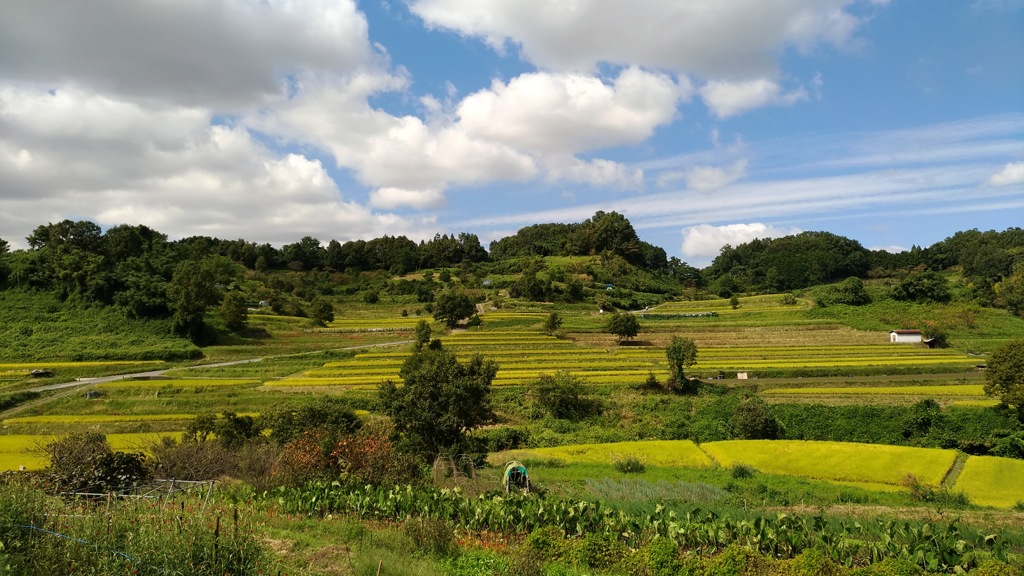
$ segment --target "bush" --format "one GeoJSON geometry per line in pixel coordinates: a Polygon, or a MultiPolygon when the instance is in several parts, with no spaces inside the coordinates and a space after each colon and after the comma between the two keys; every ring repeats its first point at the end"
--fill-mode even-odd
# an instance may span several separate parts
{"type": "Polygon", "coordinates": [[[922,502],[938,504],[944,507],[965,508],[970,505],[970,501],[963,492],[953,492],[946,488],[934,488],[928,485],[919,482],[915,476],[908,474],[904,480],[903,485],[909,490],[911,497],[915,500],[922,502]]]}
{"type": "Polygon", "coordinates": [[[285,486],[299,486],[315,480],[334,479],[341,473],[336,460],[332,455],[334,438],[316,430],[307,430],[298,437],[285,444],[271,470],[271,475],[277,484],[285,486]]]}
{"type": "Polygon", "coordinates": [[[620,458],[614,458],[613,463],[614,468],[618,471],[625,474],[642,473],[646,472],[646,465],[640,458],[634,455],[627,455],[620,458]]]}
{"type": "Polygon", "coordinates": [[[478,430],[473,433],[473,437],[481,442],[483,449],[488,452],[496,452],[521,448],[526,447],[530,440],[530,435],[528,431],[523,429],[511,427],[500,427],[478,430]]]}
{"type": "Polygon", "coordinates": [[[735,433],[740,439],[777,439],[783,437],[783,428],[769,406],[757,396],[751,396],[741,400],[734,410],[732,422],[735,433]]]}
{"type": "Polygon", "coordinates": [[[457,547],[454,528],[452,524],[445,520],[421,517],[421,518],[408,520],[403,525],[403,533],[412,541],[419,552],[434,556],[445,556],[451,554],[457,547]]]}
{"type": "Polygon", "coordinates": [[[745,479],[753,477],[757,471],[753,467],[742,464],[735,464],[731,469],[731,477],[735,479],[745,479]]]}
{"type": "Polygon", "coordinates": [[[47,444],[44,449],[50,460],[48,474],[56,491],[64,492],[81,492],[100,493],[120,491],[138,486],[149,478],[149,472],[145,465],[145,457],[139,453],[112,452],[105,435],[93,432],[88,433],[65,436],[47,444]]]}
{"type": "Polygon", "coordinates": [[[537,407],[555,418],[571,420],[576,420],[588,417],[599,412],[599,407],[596,402],[584,396],[585,387],[581,379],[573,376],[567,371],[559,371],[552,375],[544,375],[529,385],[529,395],[537,407]]]}
{"type": "Polygon", "coordinates": [[[368,484],[382,486],[406,484],[419,480],[420,472],[419,462],[414,456],[397,451],[389,438],[391,430],[381,427],[366,427],[355,433],[340,440],[330,454],[331,458],[348,477],[349,481],[362,485],[368,484]]]}
{"type": "Polygon", "coordinates": [[[308,430],[319,430],[336,438],[355,432],[362,426],[362,421],[344,399],[328,397],[321,397],[310,403],[285,407],[281,409],[269,411],[261,417],[260,427],[270,429],[270,438],[282,444],[295,439],[308,430]]]}
{"type": "Polygon", "coordinates": [[[231,473],[231,451],[221,443],[213,442],[180,442],[170,437],[162,437],[160,440],[148,446],[147,451],[151,456],[151,465],[155,475],[160,478],[193,481],[212,480],[231,473]]]}

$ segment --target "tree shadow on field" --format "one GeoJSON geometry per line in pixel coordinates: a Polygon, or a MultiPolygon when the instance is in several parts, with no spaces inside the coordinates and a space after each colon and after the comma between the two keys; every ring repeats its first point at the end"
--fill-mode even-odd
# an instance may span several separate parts
{"type": "Polygon", "coordinates": [[[624,340],[619,342],[619,346],[653,346],[652,342],[647,340],[624,340]]]}

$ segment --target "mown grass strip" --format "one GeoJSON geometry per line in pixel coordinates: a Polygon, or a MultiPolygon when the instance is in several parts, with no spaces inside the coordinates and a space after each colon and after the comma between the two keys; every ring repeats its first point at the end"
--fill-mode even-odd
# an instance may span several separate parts
{"type": "Polygon", "coordinates": [[[156,379],[152,380],[123,380],[96,384],[96,388],[108,389],[157,388],[187,388],[220,387],[255,385],[261,384],[259,380],[249,379],[156,379]]]}
{"type": "Polygon", "coordinates": [[[926,448],[833,442],[786,440],[732,440],[702,444],[701,448],[719,464],[728,467],[740,464],[751,466],[763,472],[819,479],[896,485],[900,485],[912,474],[919,482],[938,487],[956,458],[956,451],[926,448]]]}
{"type": "Polygon", "coordinates": [[[970,456],[956,482],[955,489],[963,491],[973,503],[985,506],[1004,507],[1011,507],[1024,502],[1024,461],[1015,459],[987,456],[970,456]]]}

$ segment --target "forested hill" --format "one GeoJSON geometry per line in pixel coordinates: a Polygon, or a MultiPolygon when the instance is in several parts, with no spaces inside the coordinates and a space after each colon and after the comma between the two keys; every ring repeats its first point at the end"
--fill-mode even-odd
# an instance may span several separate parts
{"type": "Polygon", "coordinates": [[[341,243],[308,237],[280,247],[246,241],[199,237],[169,240],[167,235],[142,225],[119,225],[105,231],[92,222],[67,220],[38,226],[27,239],[28,249],[10,251],[8,243],[0,239],[0,288],[47,292],[63,302],[114,307],[129,318],[167,321],[179,333],[200,342],[210,334],[207,311],[217,307],[224,322],[214,330],[231,330],[239,310],[263,301],[279,313],[304,316],[329,307],[333,295],[365,293],[368,300],[380,294],[407,295],[428,307],[437,292],[446,289],[474,290],[480,299],[502,294],[529,300],[576,302],[587,301],[627,309],[641,308],[683,295],[783,292],[843,281],[833,294],[835,303],[854,303],[861,298],[859,285],[846,279],[891,278],[893,298],[942,301],[953,296],[948,279],[956,277],[956,296],[984,305],[1004,307],[1020,315],[1024,306],[1024,230],[1013,228],[1000,232],[963,231],[934,245],[897,254],[868,250],[854,240],[824,232],[808,232],[783,238],[758,240],[722,250],[711,266],[700,271],[666,255],[663,249],[640,240],[629,220],[615,212],[599,212],[580,224],[535,224],[492,243],[488,253],[475,234],[439,235],[419,243],[401,235],[341,243]]]}
{"type": "Polygon", "coordinates": [[[718,257],[700,274],[705,286],[714,294],[784,292],[822,284],[836,283],[848,278],[892,278],[901,281],[904,290],[895,294],[911,300],[942,300],[951,298],[945,277],[938,273],[955,271],[961,275],[967,298],[984,305],[1006,307],[1019,314],[1024,306],[1024,228],[1010,228],[1002,232],[969,230],[960,232],[927,248],[914,247],[908,251],[897,253],[867,250],[856,241],[825,232],[807,232],[782,238],[757,240],[734,247],[725,245],[718,257]]]}

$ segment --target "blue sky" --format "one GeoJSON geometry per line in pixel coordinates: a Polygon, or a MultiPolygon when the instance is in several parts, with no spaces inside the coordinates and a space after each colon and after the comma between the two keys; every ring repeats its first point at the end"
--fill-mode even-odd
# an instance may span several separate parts
{"type": "Polygon", "coordinates": [[[309,235],[327,241],[404,234],[419,240],[439,233],[474,232],[486,243],[532,223],[582,221],[598,210],[617,210],[630,218],[642,238],[699,267],[710,262],[723,244],[820,229],[854,238],[870,248],[904,249],[936,242],[959,230],[1019,227],[1024,217],[1024,0],[690,0],[485,0],[182,0],[175,2],[100,0],[80,5],[59,0],[9,0],[0,27],[0,236],[20,248],[34,226],[66,218],[149,225],[175,238],[199,234],[281,244],[309,235]]]}

